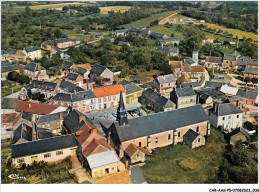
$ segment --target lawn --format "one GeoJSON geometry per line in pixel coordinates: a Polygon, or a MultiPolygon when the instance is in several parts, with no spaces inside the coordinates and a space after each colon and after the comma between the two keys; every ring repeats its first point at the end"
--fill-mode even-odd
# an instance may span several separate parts
{"type": "Polygon", "coordinates": [[[127,77],[126,78],[132,81],[137,80],[141,81],[143,83],[152,83],[154,78],[152,77],[155,75],[159,75],[160,73],[160,71],[156,70],[147,71],[143,72],[141,72],[137,70],[137,73],[135,75],[131,75],[127,77]]]}
{"type": "Polygon", "coordinates": [[[220,132],[213,128],[211,128],[211,134],[206,141],[206,145],[195,149],[192,149],[185,144],[169,145],[171,146],[155,149],[152,154],[152,158],[146,162],[146,163],[141,169],[146,180],[149,183],[155,184],[160,183],[175,183],[180,184],[205,183],[210,178],[215,178],[216,173],[220,164],[221,164],[226,143],[224,139],[224,135],[220,132]]]}
{"type": "Polygon", "coordinates": [[[143,28],[149,26],[149,24],[157,19],[158,20],[160,20],[174,13],[174,11],[166,11],[168,12],[157,13],[153,14],[149,17],[142,19],[136,21],[129,24],[126,24],[119,27],[123,27],[127,29],[132,28],[143,28]]]}
{"type": "Polygon", "coordinates": [[[12,94],[12,87],[13,89],[13,93],[20,91],[23,86],[20,84],[12,81],[6,80],[5,81],[1,81],[1,98],[3,99],[4,97],[9,95],[12,94]]]}
{"type": "Polygon", "coordinates": [[[120,11],[121,13],[125,13],[124,12],[129,10],[131,7],[132,6],[110,6],[106,7],[99,7],[100,11],[101,9],[100,14],[108,14],[108,12],[113,10],[114,12],[118,12],[120,11]]]}

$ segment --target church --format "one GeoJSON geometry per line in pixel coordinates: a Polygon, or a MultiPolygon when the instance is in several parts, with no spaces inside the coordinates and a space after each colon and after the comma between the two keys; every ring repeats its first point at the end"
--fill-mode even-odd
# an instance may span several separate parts
{"type": "MultiPolygon", "coordinates": [[[[130,119],[127,118],[127,112],[125,108],[123,98],[121,93],[119,104],[117,111],[117,117],[116,121],[110,126],[108,134],[108,138],[111,142],[111,144],[118,153],[120,157],[124,156],[125,152],[129,145],[136,147],[136,150],[139,149],[150,152],[155,148],[167,146],[172,144],[176,144],[180,142],[184,142],[183,135],[191,133],[194,137],[194,133],[200,138],[210,134],[210,125],[209,118],[204,111],[201,105],[197,105],[188,107],[165,112],[161,112],[157,113],[130,119]]],[[[205,144],[205,139],[204,142],[197,141],[195,142],[196,146],[197,147],[205,144]]],[[[185,141],[189,140],[194,140],[198,138],[186,136],[185,141]]],[[[194,141],[190,142],[194,144],[194,141]]]]}

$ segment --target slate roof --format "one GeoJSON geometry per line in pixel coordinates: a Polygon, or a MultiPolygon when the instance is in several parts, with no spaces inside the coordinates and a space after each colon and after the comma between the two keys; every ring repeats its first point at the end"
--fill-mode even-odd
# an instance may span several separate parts
{"type": "Polygon", "coordinates": [[[141,170],[139,166],[137,165],[135,165],[131,167],[131,171],[130,178],[133,184],[142,184],[146,182],[146,180],[145,180],[141,170]]]}
{"type": "Polygon", "coordinates": [[[222,58],[220,57],[215,57],[207,56],[205,62],[218,63],[219,65],[222,64],[222,58]]]}
{"type": "Polygon", "coordinates": [[[28,113],[37,114],[42,114],[40,115],[48,114],[55,110],[55,109],[59,107],[57,105],[53,105],[40,103],[36,103],[25,101],[18,101],[16,105],[16,106],[15,110],[19,112],[23,111],[28,113]]]}
{"type": "Polygon", "coordinates": [[[4,98],[2,102],[1,103],[1,109],[15,109],[16,108],[17,100],[18,102],[17,98],[4,98]]]}
{"type": "Polygon", "coordinates": [[[73,42],[77,41],[81,41],[81,39],[79,38],[71,38],[65,37],[67,38],[61,38],[53,40],[48,40],[43,42],[42,45],[45,46],[50,45],[54,45],[54,42],[59,43],[63,43],[73,41],[73,42]]]}
{"type": "Polygon", "coordinates": [[[226,98],[226,97],[223,93],[218,90],[214,88],[203,88],[199,90],[195,90],[196,93],[200,95],[204,95],[209,96],[214,100],[216,99],[221,100],[225,100],[226,98]]]}
{"type": "Polygon", "coordinates": [[[241,96],[241,97],[255,100],[257,98],[258,94],[258,93],[259,92],[250,90],[246,91],[241,89],[238,89],[237,96],[241,96]]]}
{"type": "Polygon", "coordinates": [[[16,54],[18,50],[17,49],[13,49],[9,48],[6,50],[7,53],[11,55],[15,55],[16,54]]]}
{"type": "Polygon", "coordinates": [[[37,127],[36,129],[36,133],[37,139],[42,139],[49,138],[53,137],[52,131],[48,129],[42,128],[37,127]]]}
{"type": "Polygon", "coordinates": [[[81,96],[74,93],[58,93],[50,100],[58,101],[71,102],[75,102],[80,101],[85,99],[81,96]]]}
{"type": "Polygon", "coordinates": [[[83,97],[83,99],[89,99],[96,98],[96,97],[93,91],[91,90],[87,90],[85,91],[81,91],[76,93],[77,95],[83,97]]]}
{"type": "Polygon", "coordinates": [[[238,58],[236,65],[239,66],[244,66],[244,68],[247,64],[248,65],[258,66],[258,60],[256,59],[252,59],[246,56],[245,56],[241,58],[238,58]]]}
{"type": "Polygon", "coordinates": [[[149,36],[154,38],[157,39],[162,38],[165,34],[160,33],[156,32],[151,32],[149,36]]]}
{"type": "Polygon", "coordinates": [[[122,30],[115,30],[115,33],[125,33],[129,30],[125,29],[120,29],[122,30]]]}
{"type": "Polygon", "coordinates": [[[70,80],[74,81],[78,78],[79,74],[75,73],[68,73],[67,78],[70,80]]]}
{"type": "Polygon", "coordinates": [[[75,109],[71,111],[64,119],[64,124],[67,129],[70,129],[68,130],[72,133],[75,133],[81,128],[84,123],[85,125],[84,121],[80,122],[79,121],[79,117],[83,116],[85,117],[85,121],[93,125],[93,124],[89,118],[82,113],[75,109]]]}
{"type": "Polygon", "coordinates": [[[58,120],[60,120],[60,113],[62,113],[62,119],[63,119],[68,115],[69,111],[64,111],[62,112],[54,113],[46,115],[44,115],[40,116],[37,122],[37,124],[47,123],[50,122],[58,120]]]}
{"type": "Polygon", "coordinates": [[[200,85],[198,81],[194,81],[196,82],[189,82],[181,84],[182,89],[183,88],[192,87],[193,88],[200,87],[200,85]]]}
{"type": "Polygon", "coordinates": [[[185,66],[190,66],[190,65],[195,63],[195,61],[193,59],[189,58],[190,59],[185,59],[184,63],[182,64],[185,66]]]}
{"type": "Polygon", "coordinates": [[[196,95],[196,94],[192,88],[190,87],[186,87],[188,88],[176,88],[176,95],[179,97],[193,96],[196,95]]]}
{"type": "Polygon", "coordinates": [[[114,163],[119,161],[114,151],[112,149],[111,151],[107,151],[100,153],[88,156],[87,159],[89,165],[91,169],[114,163]]]}
{"type": "MultiPolygon", "coordinates": [[[[218,104],[217,110],[216,114],[219,116],[229,115],[232,114],[236,114],[241,113],[243,112],[232,104],[230,103],[221,103],[223,104],[218,104]]],[[[211,111],[213,111],[212,109],[211,111]]]]}
{"type": "Polygon", "coordinates": [[[167,74],[169,75],[159,76],[156,78],[160,84],[170,83],[175,82],[175,78],[174,78],[173,74],[167,74]]]}
{"type": "Polygon", "coordinates": [[[152,101],[158,105],[164,108],[172,108],[174,105],[174,103],[170,100],[163,96],[159,96],[161,95],[159,93],[155,91],[150,88],[147,89],[142,92],[142,97],[144,97],[152,101]]]}
{"type": "Polygon", "coordinates": [[[6,61],[2,61],[1,64],[1,73],[9,72],[14,71],[19,69],[17,65],[13,64],[11,64],[7,59],[6,61]]]}
{"type": "MultiPolygon", "coordinates": [[[[39,71],[38,68],[38,66],[39,64],[32,62],[28,63],[24,68],[24,69],[35,72],[35,71],[39,71]]],[[[45,68],[41,66],[41,70],[45,70],[45,68]]]]}
{"type": "Polygon", "coordinates": [[[231,54],[226,54],[224,55],[223,60],[227,60],[236,61],[236,58],[239,54],[236,52],[235,52],[231,54]]]}
{"type": "Polygon", "coordinates": [[[91,74],[94,74],[98,76],[99,77],[107,68],[106,67],[99,64],[94,64],[92,67],[92,69],[90,71],[91,74]]]}
{"type": "Polygon", "coordinates": [[[14,132],[13,139],[12,143],[15,144],[17,141],[18,143],[19,138],[20,140],[21,138],[26,140],[27,141],[32,141],[32,127],[31,127],[24,123],[21,123],[18,127],[14,132]],[[26,129],[23,128],[25,127],[26,129]]]}
{"type": "Polygon", "coordinates": [[[205,84],[204,88],[205,87],[209,87],[220,88],[223,84],[224,83],[211,81],[206,81],[205,84]]]}
{"type": "Polygon", "coordinates": [[[33,46],[33,47],[26,48],[25,50],[27,53],[39,50],[41,49],[37,46],[33,46]]]}
{"type": "Polygon", "coordinates": [[[118,122],[113,123],[116,129],[120,142],[128,141],[134,139],[141,137],[172,130],[174,131],[178,128],[184,127],[190,125],[203,122],[205,121],[209,121],[209,119],[201,105],[195,105],[188,107],[174,110],[170,111],[156,113],[131,119],[128,120],[128,124],[120,126],[118,122]]]}
{"type": "Polygon", "coordinates": [[[190,129],[184,134],[183,138],[184,137],[191,142],[193,142],[199,135],[199,134],[191,129],[190,129]]]}
{"type": "Polygon", "coordinates": [[[159,41],[161,43],[178,43],[179,41],[180,40],[176,37],[171,37],[167,38],[160,38],[159,41]]]}
{"type": "Polygon", "coordinates": [[[43,139],[26,143],[12,145],[12,158],[16,158],[25,156],[38,154],[62,149],[76,147],[77,145],[76,141],[73,134],[69,134],[71,135],[60,136],[43,139]]]}
{"type": "Polygon", "coordinates": [[[178,53],[178,48],[176,47],[157,47],[157,51],[160,51],[170,53],[168,52],[178,53]]]}
{"type": "Polygon", "coordinates": [[[258,68],[246,67],[244,71],[242,72],[245,74],[249,74],[258,75],[258,68]]]}
{"type": "Polygon", "coordinates": [[[22,110],[21,114],[21,118],[22,118],[28,121],[32,121],[33,115],[31,113],[23,112],[22,110]]]}
{"type": "Polygon", "coordinates": [[[84,75],[87,71],[87,69],[81,67],[77,67],[76,70],[77,73],[81,75],[84,75]]]}
{"type": "Polygon", "coordinates": [[[133,83],[129,82],[131,83],[123,85],[124,89],[125,89],[126,95],[127,95],[143,90],[141,88],[137,86],[133,83]]]}
{"type": "Polygon", "coordinates": [[[67,91],[67,92],[74,93],[75,90],[77,92],[84,91],[84,89],[80,87],[76,86],[76,84],[72,84],[74,83],[68,81],[62,80],[59,87],[67,91]]]}
{"type": "Polygon", "coordinates": [[[250,140],[250,136],[249,135],[244,129],[240,127],[241,128],[238,128],[229,133],[229,137],[230,137],[237,134],[237,133],[241,133],[249,140],[250,140]]]}
{"type": "Polygon", "coordinates": [[[25,86],[24,87],[26,90],[35,88],[42,89],[46,89],[52,91],[54,91],[57,85],[57,83],[53,82],[49,82],[37,80],[34,80],[31,82],[32,83],[25,86]]]}

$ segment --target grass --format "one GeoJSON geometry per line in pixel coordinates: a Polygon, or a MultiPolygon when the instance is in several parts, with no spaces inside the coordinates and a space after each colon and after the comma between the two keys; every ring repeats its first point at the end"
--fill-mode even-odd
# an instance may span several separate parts
{"type": "Polygon", "coordinates": [[[125,13],[124,12],[129,10],[131,7],[132,6],[110,6],[106,7],[99,7],[100,11],[101,9],[100,14],[108,14],[108,12],[113,10],[114,12],[118,12],[120,11],[121,13],[125,13]]]}
{"type": "Polygon", "coordinates": [[[149,24],[157,19],[160,20],[174,13],[174,11],[166,11],[168,12],[157,13],[153,14],[149,17],[142,19],[136,21],[129,24],[126,24],[119,27],[121,27],[128,28],[126,29],[133,28],[141,28],[149,26],[149,24]]]}
{"type": "Polygon", "coordinates": [[[135,75],[131,75],[127,77],[126,78],[132,81],[137,80],[138,80],[144,83],[151,83],[153,80],[153,76],[155,75],[159,75],[160,73],[160,71],[156,70],[147,71],[143,72],[141,72],[137,70],[137,74],[135,75]]]}
{"type": "Polygon", "coordinates": [[[1,98],[3,99],[4,97],[9,95],[12,94],[12,87],[13,89],[13,93],[20,91],[23,86],[20,84],[12,81],[6,80],[5,81],[1,81],[1,98]]]}
{"type": "Polygon", "coordinates": [[[211,128],[211,135],[207,138],[205,146],[194,149],[191,149],[188,145],[184,144],[171,145],[166,147],[155,149],[150,160],[146,161],[146,163],[141,169],[146,180],[149,183],[157,184],[158,183],[176,183],[180,184],[189,183],[187,184],[196,183],[204,183],[210,178],[214,178],[218,169],[218,168],[222,161],[224,148],[226,144],[223,133],[220,132],[213,128],[211,128]]]}
{"type": "Polygon", "coordinates": [[[235,36],[237,35],[239,39],[242,39],[244,35],[247,38],[252,38],[254,42],[255,41],[258,41],[258,34],[257,34],[250,32],[243,31],[236,29],[227,28],[219,25],[206,23],[203,25],[205,25],[209,28],[214,28],[212,29],[227,31],[229,33],[233,34],[235,36]]]}

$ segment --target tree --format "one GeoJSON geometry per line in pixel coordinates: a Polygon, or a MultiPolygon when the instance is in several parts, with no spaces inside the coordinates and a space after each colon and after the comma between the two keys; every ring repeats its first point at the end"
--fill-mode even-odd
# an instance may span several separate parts
{"type": "Polygon", "coordinates": [[[27,94],[30,99],[32,96],[32,94],[31,89],[28,89],[27,94]]]}
{"type": "Polygon", "coordinates": [[[245,84],[246,82],[246,87],[249,81],[250,83],[251,78],[250,80],[250,77],[245,77],[244,80],[245,84]]]}
{"type": "Polygon", "coordinates": [[[17,78],[21,75],[17,72],[15,71],[11,71],[13,72],[9,72],[7,76],[7,80],[16,81],[19,79],[17,78]]]}
{"type": "Polygon", "coordinates": [[[247,121],[243,123],[243,127],[248,130],[250,131],[253,130],[254,126],[251,122],[247,121]]]}
{"type": "Polygon", "coordinates": [[[253,82],[253,87],[257,82],[258,84],[258,78],[254,77],[252,78],[251,79],[252,84],[253,82]]]}

